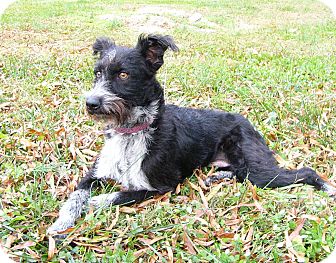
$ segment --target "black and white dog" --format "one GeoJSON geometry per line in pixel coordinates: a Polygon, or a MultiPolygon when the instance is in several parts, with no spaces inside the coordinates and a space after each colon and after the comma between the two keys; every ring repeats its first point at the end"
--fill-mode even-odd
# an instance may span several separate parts
{"type": "Polygon", "coordinates": [[[310,167],[297,170],[288,170],[278,167],[275,159],[261,136],[247,120],[240,115],[216,110],[207,110],[184,108],[165,104],[163,90],[156,78],[156,73],[163,64],[164,52],[169,48],[174,51],[178,50],[171,37],[158,35],[140,35],[136,46],[132,48],[118,46],[108,38],[98,38],[93,46],[94,54],[98,54],[99,58],[94,68],[95,78],[93,88],[86,96],[87,111],[92,115],[106,122],[106,143],[92,168],[79,184],[76,191],[71,194],[60,210],[58,219],[48,230],[48,234],[54,234],[73,226],[76,220],[81,214],[83,205],[88,203],[96,207],[139,202],[156,194],[161,194],[175,190],[176,186],[193,173],[194,169],[200,166],[206,166],[212,163],[222,169],[214,178],[234,176],[241,182],[247,179],[259,187],[280,187],[295,183],[309,184],[336,196],[336,188],[320,177],[310,167]],[[90,191],[96,181],[112,179],[120,183],[127,190],[90,197],[90,191]]]}

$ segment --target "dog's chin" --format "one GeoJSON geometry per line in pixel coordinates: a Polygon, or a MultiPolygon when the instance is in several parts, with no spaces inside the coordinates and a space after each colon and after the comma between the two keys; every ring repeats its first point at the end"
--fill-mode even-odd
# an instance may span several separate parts
{"type": "Polygon", "coordinates": [[[98,122],[100,122],[107,126],[112,127],[118,127],[123,126],[123,125],[127,120],[129,115],[127,113],[129,112],[121,111],[113,111],[106,113],[108,112],[98,111],[91,111],[88,109],[87,108],[87,112],[89,116],[93,119],[98,122]]]}

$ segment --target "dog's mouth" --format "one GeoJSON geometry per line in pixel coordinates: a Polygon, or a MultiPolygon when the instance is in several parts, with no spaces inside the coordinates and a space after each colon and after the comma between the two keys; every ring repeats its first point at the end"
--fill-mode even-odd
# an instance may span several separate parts
{"type": "Polygon", "coordinates": [[[113,124],[116,126],[120,126],[129,118],[130,112],[130,108],[124,100],[120,99],[108,101],[99,101],[99,104],[92,104],[88,103],[88,98],[86,104],[86,108],[89,115],[95,119],[104,121],[110,123],[108,124],[113,124]]]}

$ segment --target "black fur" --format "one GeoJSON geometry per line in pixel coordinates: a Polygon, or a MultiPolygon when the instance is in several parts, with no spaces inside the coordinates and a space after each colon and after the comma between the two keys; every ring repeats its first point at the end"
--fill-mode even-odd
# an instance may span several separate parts
{"type": "Polygon", "coordinates": [[[134,48],[117,46],[107,38],[99,38],[93,46],[94,53],[100,55],[94,70],[96,76],[93,89],[87,95],[87,108],[89,113],[107,122],[106,143],[95,164],[81,181],[76,190],[62,206],[57,220],[48,230],[49,235],[58,233],[74,225],[75,221],[81,214],[83,205],[88,202],[94,206],[117,204],[129,204],[141,201],[154,195],[176,190],[176,186],[193,173],[194,168],[215,163],[224,170],[204,183],[208,184],[221,178],[230,178],[234,176],[241,182],[248,178],[255,186],[275,188],[295,183],[311,184],[318,189],[327,191],[331,195],[336,196],[336,188],[321,178],[310,167],[297,170],[287,170],[279,167],[271,151],[267,146],[264,140],[247,119],[240,115],[216,110],[207,110],[184,108],[165,104],[163,91],[155,76],[158,69],[162,66],[164,52],[169,48],[176,52],[177,48],[170,36],[150,35],[140,35],[138,42],[134,48]],[[124,191],[90,197],[90,188],[100,185],[97,180],[115,179],[128,189],[124,191]],[[139,130],[135,127],[144,127],[139,130]]]}
{"type": "Polygon", "coordinates": [[[227,113],[220,111],[183,108],[164,104],[163,90],[154,76],[163,63],[163,54],[169,48],[175,51],[178,50],[171,37],[156,35],[140,35],[136,48],[128,48],[115,46],[114,42],[106,38],[99,38],[93,46],[95,53],[99,53],[100,57],[95,68],[95,72],[101,72],[109,81],[109,91],[124,100],[129,107],[140,106],[147,106],[155,100],[159,100],[159,109],[154,121],[151,126],[156,129],[149,144],[148,153],[143,160],[142,168],[151,185],[161,193],[174,190],[178,183],[182,182],[186,177],[190,176],[195,168],[209,165],[211,161],[215,160],[218,153],[224,153],[230,164],[229,168],[241,183],[247,178],[258,187],[280,187],[299,182],[313,185],[318,189],[323,189],[326,182],[322,179],[312,170],[308,168],[297,170],[288,170],[280,168],[264,140],[247,119],[238,114],[227,113]],[[116,55],[113,63],[103,58],[111,48],[116,49],[116,55]],[[120,80],[117,75],[121,72],[127,72],[129,79],[125,80],[120,80]]]}

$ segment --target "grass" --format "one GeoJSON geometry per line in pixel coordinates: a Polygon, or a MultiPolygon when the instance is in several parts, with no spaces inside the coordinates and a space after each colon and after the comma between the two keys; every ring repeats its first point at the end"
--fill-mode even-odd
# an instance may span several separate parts
{"type": "MultiPolygon", "coordinates": [[[[149,6],[160,20],[169,19],[158,28],[174,37],[181,51],[177,54],[167,54],[166,63],[158,76],[165,88],[167,101],[183,106],[221,109],[240,113],[249,118],[262,133],[282,166],[291,168],[309,166],[334,182],[336,177],[336,144],[335,75],[335,21],[328,10],[317,1],[223,1],[150,1],[145,5],[138,1],[16,1],[1,18],[0,81],[0,139],[1,193],[0,234],[2,244],[13,258],[22,262],[159,262],[318,262],[325,258],[336,245],[335,200],[307,186],[294,186],[271,190],[256,189],[248,183],[224,182],[209,189],[202,188],[198,181],[208,170],[197,171],[181,188],[179,193],[166,195],[131,207],[112,207],[106,211],[89,212],[82,217],[68,238],[54,247],[45,235],[45,230],[55,219],[61,204],[90,166],[104,140],[95,133],[99,129],[85,113],[82,93],[91,87],[93,61],[91,46],[97,36],[105,35],[113,37],[118,44],[134,45],[140,30],[150,27],[149,15],[139,16],[138,9],[148,13],[149,6]],[[202,20],[194,23],[190,22],[188,16],[195,12],[203,14],[202,20]],[[98,17],[112,13],[112,20],[103,20],[98,17]]],[[[111,186],[101,191],[111,191],[111,186]]]]}

